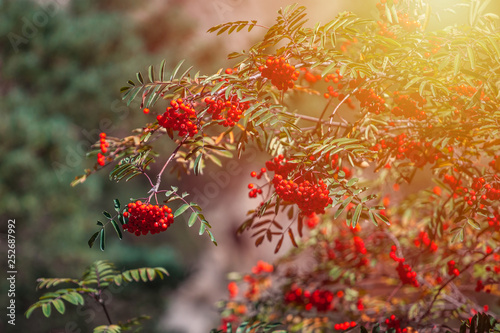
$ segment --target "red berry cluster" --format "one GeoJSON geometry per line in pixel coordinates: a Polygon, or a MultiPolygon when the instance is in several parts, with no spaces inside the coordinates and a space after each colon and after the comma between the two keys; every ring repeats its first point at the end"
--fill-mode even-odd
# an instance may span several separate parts
{"type": "Polygon", "coordinates": [[[277,87],[280,90],[286,91],[290,88],[294,87],[293,81],[297,80],[299,75],[299,71],[295,71],[295,67],[287,62],[287,60],[283,57],[277,57],[269,56],[266,62],[265,66],[260,66],[259,70],[264,78],[270,79],[273,85],[277,87]]]}
{"type": "Polygon", "coordinates": [[[296,306],[303,307],[308,311],[312,310],[314,307],[319,312],[325,312],[333,309],[333,305],[334,293],[328,290],[321,289],[317,289],[312,292],[308,290],[304,290],[301,288],[296,286],[292,286],[290,290],[285,293],[285,303],[292,304],[296,306]]]}
{"type": "MultiPolygon", "coordinates": [[[[334,240],[334,245],[333,249],[327,249],[327,254],[329,259],[341,258],[345,261],[346,265],[350,264],[351,265],[359,268],[364,266],[368,266],[369,262],[367,255],[367,251],[365,247],[364,241],[358,236],[354,236],[351,241],[347,239],[347,232],[341,231],[341,237],[334,240]]],[[[359,230],[356,228],[350,228],[351,232],[355,234],[359,230]]]]}
{"type": "Polygon", "coordinates": [[[313,213],[324,214],[326,206],[334,202],[329,196],[329,192],[326,185],[322,180],[316,181],[310,173],[303,172],[299,172],[298,177],[293,180],[287,180],[289,173],[297,166],[287,162],[284,158],[282,154],[270,161],[266,162],[267,170],[276,172],[272,181],[276,192],[281,199],[285,201],[297,204],[303,215],[307,216],[313,213]]]}
{"type": "Polygon", "coordinates": [[[456,191],[457,189],[461,188],[462,180],[457,179],[455,176],[448,174],[446,174],[445,173],[443,182],[446,184],[448,184],[453,191],[456,191]]]}
{"type": "MultiPolygon", "coordinates": [[[[497,181],[493,185],[489,183],[486,183],[484,177],[477,177],[473,179],[472,185],[472,189],[483,194],[480,196],[482,200],[491,200],[493,201],[500,200],[500,185],[497,181]]],[[[498,178],[498,176],[494,177],[498,178]]]]}
{"type": "Polygon", "coordinates": [[[305,217],[305,222],[308,228],[311,229],[312,229],[317,226],[320,220],[319,216],[315,213],[313,213],[305,217]]]}
{"type": "Polygon", "coordinates": [[[273,265],[268,263],[261,260],[259,260],[256,265],[252,269],[252,273],[256,275],[257,275],[263,272],[266,273],[271,273],[274,271],[274,267],[273,265]]]}
{"type": "Polygon", "coordinates": [[[235,97],[227,99],[223,96],[215,100],[209,97],[205,98],[205,102],[208,106],[207,113],[212,115],[212,120],[222,120],[221,124],[225,127],[232,127],[242,118],[245,111],[249,108],[249,102],[240,103],[238,99],[235,97]]]}
{"type": "MultiPolygon", "coordinates": [[[[390,38],[396,39],[396,37],[393,31],[388,30],[387,22],[379,21],[377,21],[377,23],[380,29],[378,32],[379,35],[384,36],[390,38]]],[[[377,5],[379,5],[378,3],[377,5]]]]}
{"type": "Polygon", "coordinates": [[[253,183],[249,183],[248,186],[248,187],[250,190],[249,194],[249,198],[256,198],[258,194],[262,194],[263,192],[261,188],[254,188],[255,185],[253,183]]]}
{"type": "MultiPolygon", "coordinates": [[[[471,97],[475,95],[478,89],[477,87],[466,85],[462,85],[458,86],[452,86],[447,88],[453,93],[450,100],[450,105],[456,108],[454,112],[455,117],[460,115],[465,118],[470,118],[478,115],[478,111],[479,107],[475,106],[467,109],[465,107],[469,102],[471,97]]],[[[481,90],[479,97],[480,101],[486,102],[491,101],[489,97],[485,95],[484,90],[481,90]]],[[[480,81],[476,81],[477,86],[481,86],[482,82],[480,81]]]]}
{"type": "Polygon", "coordinates": [[[279,197],[285,201],[294,203],[298,205],[304,215],[309,215],[313,213],[325,214],[325,207],[334,201],[329,196],[329,192],[326,185],[322,180],[319,180],[317,184],[310,182],[306,180],[302,182],[297,183],[292,180],[286,180],[280,175],[275,175],[273,179],[273,183],[275,190],[279,197]]]}
{"type": "Polygon", "coordinates": [[[361,88],[355,92],[355,96],[360,102],[360,107],[365,108],[371,113],[377,114],[377,115],[386,110],[385,104],[385,100],[380,96],[375,93],[373,89],[367,89],[361,88]]]}
{"type": "MultiPolygon", "coordinates": [[[[401,11],[397,11],[398,22],[390,23],[386,15],[386,0],[382,0],[378,3],[376,5],[379,11],[381,19],[385,22],[378,22],[381,27],[379,34],[383,35],[387,35],[389,37],[395,38],[393,33],[386,31],[387,23],[394,25],[399,25],[405,30],[409,32],[413,32],[417,30],[420,26],[420,22],[413,19],[406,13],[402,13],[401,11]]],[[[392,4],[396,4],[400,1],[394,0],[392,4]]]]}
{"type": "Polygon", "coordinates": [[[310,72],[307,68],[303,67],[299,69],[301,70],[300,71],[304,72],[304,74],[303,78],[308,82],[312,84],[317,82],[317,81],[321,80],[321,75],[319,74],[314,75],[314,74],[310,72]]]}
{"type": "Polygon", "coordinates": [[[145,235],[149,232],[155,234],[166,230],[173,222],[173,217],[172,210],[168,207],[166,205],[162,206],[142,203],[141,201],[137,201],[134,203],[128,203],[128,210],[123,213],[123,216],[129,219],[127,223],[123,225],[123,229],[135,234],[136,236],[145,235]]]}
{"type": "Polygon", "coordinates": [[[106,133],[103,132],[99,134],[100,140],[100,146],[101,152],[97,154],[98,159],[98,163],[100,166],[104,166],[105,164],[105,157],[104,155],[107,151],[108,146],[109,148],[109,144],[106,140],[106,133]]]}
{"type": "Polygon", "coordinates": [[[394,137],[390,140],[381,139],[380,142],[373,146],[371,149],[375,151],[382,151],[389,150],[395,152],[395,157],[399,160],[408,159],[415,164],[416,167],[422,167],[428,163],[433,163],[443,156],[443,154],[429,142],[412,140],[408,140],[406,134],[404,133],[394,137]]]}
{"type": "Polygon", "coordinates": [[[416,278],[416,272],[414,272],[409,264],[404,264],[405,258],[401,258],[397,257],[396,252],[396,246],[393,245],[391,248],[390,256],[394,261],[398,262],[398,266],[396,269],[401,280],[403,284],[407,284],[411,285],[415,287],[419,287],[420,285],[416,278]]]}
{"type": "Polygon", "coordinates": [[[236,297],[238,294],[239,290],[237,285],[236,282],[233,281],[229,283],[227,289],[228,287],[228,289],[230,296],[231,299],[236,297]]]}
{"type": "Polygon", "coordinates": [[[456,264],[454,260],[450,260],[447,264],[448,264],[448,275],[453,276],[459,276],[460,272],[459,271],[455,266],[456,264]]]}
{"type": "MultiPolygon", "coordinates": [[[[249,197],[252,198],[256,198],[258,194],[262,194],[262,189],[260,188],[254,188],[255,185],[251,183],[249,185],[248,183],[248,188],[252,190],[249,193],[249,197]]],[[[259,175],[258,173],[254,171],[251,172],[250,176],[257,179],[261,179],[265,172],[266,172],[266,168],[261,168],[259,175]]]]}
{"type": "Polygon", "coordinates": [[[415,247],[419,247],[423,244],[430,252],[436,252],[438,247],[436,243],[435,242],[430,240],[428,233],[424,231],[421,231],[418,236],[419,237],[414,240],[415,247]]]}
{"type": "MultiPolygon", "coordinates": [[[[343,78],[343,75],[340,75],[340,69],[336,69],[336,74],[329,74],[324,78],[325,82],[331,82],[335,85],[329,85],[327,88],[328,92],[324,94],[324,97],[328,99],[332,97],[336,98],[340,101],[343,101],[345,99],[346,95],[340,92],[344,89],[344,83],[340,82],[343,78]],[[336,85],[336,88],[333,86],[336,85]]],[[[349,97],[344,101],[350,109],[355,109],[352,99],[349,97]]]]}
{"type": "Polygon", "coordinates": [[[388,329],[394,329],[396,333],[405,333],[407,332],[407,328],[401,329],[401,324],[399,319],[397,319],[395,315],[391,315],[389,319],[388,317],[385,321],[385,325],[386,324],[388,329]]]}
{"type": "Polygon", "coordinates": [[[347,330],[347,329],[355,327],[357,325],[356,322],[353,321],[351,322],[346,321],[346,322],[338,324],[335,324],[334,327],[335,330],[347,330]]]}
{"type": "Polygon", "coordinates": [[[179,99],[170,101],[171,106],[167,108],[165,113],[157,116],[158,123],[163,127],[167,129],[171,129],[174,131],[178,131],[178,136],[184,136],[187,134],[191,137],[198,133],[197,123],[196,112],[192,106],[188,103],[184,103],[183,99],[179,98],[179,99]]]}
{"type": "Polygon", "coordinates": [[[485,286],[484,285],[482,281],[483,280],[477,280],[477,283],[475,289],[476,292],[479,292],[483,290],[485,286]]]}
{"type": "Polygon", "coordinates": [[[413,93],[410,95],[400,95],[397,90],[394,94],[394,103],[397,105],[390,111],[396,116],[403,116],[407,118],[413,118],[419,120],[425,120],[427,117],[426,113],[422,110],[418,109],[427,103],[426,99],[422,97],[417,93],[413,93]]]}
{"type": "Polygon", "coordinates": [[[500,215],[498,212],[494,212],[494,216],[488,218],[488,225],[493,228],[497,231],[499,231],[500,229],[500,215]]]}
{"type": "Polygon", "coordinates": [[[436,54],[441,48],[442,39],[437,37],[432,37],[430,38],[429,39],[429,43],[432,44],[433,48],[431,49],[431,53],[436,54]]]}
{"type": "Polygon", "coordinates": [[[352,44],[356,44],[358,42],[357,38],[354,37],[352,40],[345,40],[340,47],[340,48],[343,53],[347,52],[348,47],[352,44]]]}

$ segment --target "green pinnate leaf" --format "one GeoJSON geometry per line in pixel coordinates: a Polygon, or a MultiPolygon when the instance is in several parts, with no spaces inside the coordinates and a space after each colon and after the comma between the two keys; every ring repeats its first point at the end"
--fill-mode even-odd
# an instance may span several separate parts
{"type": "Polygon", "coordinates": [[[176,210],[174,214],[174,218],[178,217],[179,216],[183,213],[188,209],[190,208],[190,205],[188,204],[184,204],[182,205],[176,210]]]}
{"type": "Polygon", "coordinates": [[[45,317],[49,317],[51,314],[51,303],[42,303],[42,311],[45,317]]]}

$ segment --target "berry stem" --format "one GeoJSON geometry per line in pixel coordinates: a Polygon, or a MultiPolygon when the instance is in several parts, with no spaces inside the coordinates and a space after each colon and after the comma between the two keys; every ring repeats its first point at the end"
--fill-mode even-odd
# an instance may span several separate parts
{"type": "Polygon", "coordinates": [[[111,322],[110,316],[108,312],[105,304],[104,301],[103,302],[101,298],[99,301],[99,302],[101,305],[103,309],[108,321],[110,325],[113,325],[112,320],[111,322]]]}
{"type": "Polygon", "coordinates": [[[173,160],[180,148],[185,142],[188,138],[190,133],[186,134],[182,140],[174,150],[162,168],[157,176],[156,182],[148,193],[151,193],[148,200],[149,202],[153,195],[157,194],[161,181],[161,177],[169,163],[173,160]]]}
{"type": "MultiPolygon", "coordinates": [[[[335,108],[330,116],[330,119],[329,124],[332,125],[333,123],[333,118],[340,107],[345,101],[359,89],[359,86],[358,86],[345,96],[338,104],[335,108]]],[[[329,127],[328,132],[328,134],[331,130],[331,127],[329,127]]]]}

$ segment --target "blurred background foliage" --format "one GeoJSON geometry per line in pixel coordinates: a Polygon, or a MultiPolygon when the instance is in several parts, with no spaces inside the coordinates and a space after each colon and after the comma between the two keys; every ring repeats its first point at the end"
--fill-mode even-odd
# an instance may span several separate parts
{"type": "MultiPolygon", "coordinates": [[[[149,266],[164,266],[171,274],[170,279],[127,289],[114,301],[112,313],[123,319],[146,313],[158,317],[164,306],[165,294],[189,274],[182,256],[164,237],[161,244],[149,241],[134,245],[129,242],[116,243],[115,237],[110,237],[109,250],[103,253],[95,249],[89,250],[87,240],[96,227],[95,223],[103,209],[112,210],[112,199],[118,197],[125,203],[132,195],[145,193],[141,182],[132,182],[125,187],[109,182],[104,173],[75,188],[68,186],[73,178],[96,161],[85,160],[85,153],[101,131],[119,135],[145,121],[138,107],[127,107],[120,99],[119,88],[138,70],[166,58],[171,68],[179,59],[178,48],[188,40],[194,28],[178,6],[169,11],[143,12],[137,1],[82,1],[37,3],[24,0],[0,1],[0,59],[1,73],[0,86],[2,118],[0,125],[0,198],[1,233],[6,233],[7,219],[16,219],[16,262],[19,272],[16,283],[17,317],[15,332],[31,332],[35,326],[37,332],[60,332],[71,317],[85,333],[89,331],[90,314],[70,315],[54,316],[48,321],[38,312],[28,322],[22,314],[35,297],[35,281],[37,277],[75,277],[96,258],[113,260],[119,269],[149,266]],[[141,305],[140,309],[128,306],[129,302],[141,305]]],[[[6,279],[0,281],[2,295],[6,294],[6,279]]],[[[5,309],[7,298],[2,296],[1,307],[5,309]]],[[[6,247],[2,246],[2,258],[6,257],[6,247]]],[[[1,319],[0,332],[7,328],[1,319]]],[[[98,310],[95,323],[101,322],[98,310]]],[[[145,327],[146,331],[153,332],[152,328],[145,327]]]]}
{"type": "MultiPolygon", "coordinates": [[[[72,188],[68,184],[87,167],[92,167],[95,161],[85,160],[85,154],[101,132],[124,137],[130,129],[146,121],[137,104],[127,107],[120,99],[119,88],[138,71],[167,58],[167,68],[172,68],[182,58],[202,71],[213,71],[228,65],[224,58],[228,51],[240,51],[250,42],[247,36],[238,33],[226,39],[230,44],[222,45],[222,39],[204,34],[211,25],[241,19],[256,19],[265,24],[272,24],[276,10],[292,1],[280,1],[260,7],[265,1],[245,3],[239,0],[201,1],[152,1],[148,3],[128,0],[88,1],[68,1],[0,0],[0,107],[2,114],[0,125],[0,236],[4,245],[7,219],[16,219],[16,263],[18,270],[16,285],[17,318],[14,332],[81,332],[89,332],[94,325],[106,323],[98,308],[68,309],[66,316],[54,315],[47,321],[38,310],[28,321],[22,314],[40,295],[35,290],[36,277],[74,277],[96,259],[112,260],[120,270],[148,266],[163,266],[171,273],[170,279],[147,284],[137,284],[112,297],[110,308],[115,321],[147,313],[154,318],[144,328],[144,332],[157,332],[159,318],[168,306],[169,294],[192,273],[197,254],[206,245],[211,246],[184,225],[177,228],[176,232],[144,239],[130,238],[120,243],[110,232],[107,252],[87,248],[87,240],[96,229],[95,223],[102,210],[112,210],[114,197],[126,203],[130,197],[141,197],[149,189],[138,179],[126,184],[116,184],[109,181],[104,173],[90,178],[85,184],[72,188]],[[66,326],[69,321],[77,323],[70,331],[66,326]]],[[[374,15],[364,1],[299,1],[310,8],[312,22],[321,14],[324,21],[333,18],[338,11],[348,9],[369,18],[374,15]]],[[[6,309],[6,279],[0,281],[0,307],[6,309]]],[[[6,261],[6,245],[0,249],[2,271],[6,261]]],[[[1,319],[0,332],[12,329],[1,319]]]]}

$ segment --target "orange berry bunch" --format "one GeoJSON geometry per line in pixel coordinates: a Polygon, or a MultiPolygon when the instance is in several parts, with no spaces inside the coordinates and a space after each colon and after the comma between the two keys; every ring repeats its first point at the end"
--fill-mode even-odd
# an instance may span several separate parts
{"type": "Polygon", "coordinates": [[[383,151],[387,149],[395,153],[395,157],[399,160],[408,159],[415,164],[416,167],[422,167],[428,163],[433,163],[443,156],[443,154],[429,142],[412,140],[407,140],[407,134],[403,133],[387,141],[382,139],[374,146],[371,149],[375,151],[383,151]]]}
{"type": "Polygon", "coordinates": [[[104,155],[107,151],[108,146],[109,148],[109,144],[106,140],[106,133],[103,132],[99,134],[100,140],[100,147],[101,151],[97,156],[98,160],[97,160],[99,165],[102,166],[106,165],[105,164],[105,157],[104,155]]]}
{"type": "Polygon", "coordinates": [[[360,102],[360,107],[367,108],[368,112],[373,113],[378,115],[386,110],[385,104],[385,100],[380,96],[375,93],[373,89],[366,89],[362,88],[355,92],[356,97],[360,102]]]}
{"type": "Polygon", "coordinates": [[[394,261],[398,262],[398,265],[396,269],[401,280],[403,284],[407,284],[412,285],[415,287],[419,287],[420,285],[416,278],[416,272],[412,271],[412,269],[410,265],[406,264],[404,264],[405,258],[400,258],[396,256],[396,246],[393,245],[391,248],[390,256],[394,261]]]}
{"type": "MultiPolygon", "coordinates": [[[[380,3],[375,4],[379,10],[380,16],[384,22],[379,22],[384,24],[384,28],[379,32],[382,35],[387,35],[388,37],[395,38],[393,33],[388,34],[386,30],[387,24],[399,25],[405,30],[409,32],[413,32],[421,26],[419,22],[413,19],[406,13],[402,13],[401,11],[397,11],[398,22],[390,23],[386,15],[386,0],[381,0],[380,3]]],[[[395,0],[392,2],[396,5],[399,1],[395,0]]]]}
{"type": "Polygon", "coordinates": [[[497,212],[495,212],[493,217],[489,217],[488,220],[488,225],[498,231],[500,230],[500,214],[497,212]]]}
{"type": "MultiPolygon", "coordinates": [[[[346,238],[348,236],[342,231],[342,237],[336,238],[334,241],[334,245],[333,249],[327,249],[327,255],[330,259],[339,258],[339,260],[345,260],[345,263],[352,267],[361,267],[366,266],[370,263],[367,257],[367,252],[364,241],[359,236],[355,236],[352,238],[352,242],[346,238]]],[[[350,229],[355,233],[357,229],[350,229]]]]}
{"type": "Polygon", "coordinates": [[[273,265],[261,260],[259,260],[256,265],[257,266],[252,267],[252,273],[257,275],[263,272],[266,273],[271,273],[274,271],[274,267],[273,265]]]}
{"type": "Polygon", "coordinates": [[[326,207],[334,201],[329,197],[329,192],[326,185],[322,180],[316,181],[310,172],[306,172],[300,171],[297,178],[288,180],[289,174],[297,167],[293,164],[289,163],[285,160],[283,154],[270,161],[266,162],[267,170],[276,172],[272,181],[276,192],[281,199],[285,201],[297,204],[303,215],[308,216],[313,213],[324,214],[326,207]]]}
{"type": "Polygon", "coordinates": [[[185,136],[187,133],[191,138],[198,133],[196,112],[192,106],[188,103],[184,103],[183,99],[179,98],[179,99],[170,101],[171,106],[167,108],[165,114],[157,116],[158,123],[163,127],[167,129],[171,129],[174,131],[178,131],[178,136],[185,136]]]}
{"type": "Polygon", "coordinates": [[[310,72],[307,68],[303,67],[300,70],[304,72],[304,79],[308,82],[312,84],[316,83],[317,81],[321,80],[321,76],[320,74],[316,74],[316,75],[310,72]]]}
{"type": "Polygon", "coordinates": [[[319,180],[317,184],[306,180],[302,182],[297,183],[292,180],[286,180],[280,175],[275,175],[273,179],[273,183],[275,190],[279,197],[285,201],[294,203],[298,205],[304,215],[309,215],[313,213],[324,214],[326,206],[334,201],[329,196],[329,192],[326,185],[322,180],[319,180]]]}
{"type": "Polygon", "coordinates": [[[295,71],[295,67],[287,62],[287,60],[283,57],[277,57],[269,56],[267,60],[265,66],[260,66],[258,70],[262,73],[262,77],[266,78],[271,80],[272,84],[280,90],[286,91],[290,88],[294,87],[293,81],[297,80],[299,75],[299,71],[295,71]]]}
{"type": "MultiPolygon", "coordinates": [[[[336,74],[329,74],[324,78],[325,82],[331,82],[335,85],[330,85],[327,87],[328,93],[324,93],[324,97],[328,99],[332,97],[336,98],[340,101],[345,100],[343,99],[347,96],[339,91],[343,90],[345,85],[340,81],[344,77],[340,73],[340,69],[336,69],[336,74]],[[333,86],[336,85],[336,88],[333,86]]],[[[355,107],[351,98],[349,96],[345,101],[350,109],[354,109],[355,107]]]]}
{"type": "MultiPolygon", "coordinates": [[[[255,185],[251,183],[249,185],[248,183],[248,188],[252,190],[249,193],[249,197],[252,198],[256,198],[258,194],[262,194],[262,189],[260,188],[254,188],[255,185]]],[[[257,179],[261,179],[265,172],[266,172],[266,168],[261,168],[259,175],[258,173],[254,171],[251,172],[251,177],[253,177],[257,179]]]]}
{"type": "Polygon", "coordinates": [[[347,330],[347,329],[355,327],[357,325],[356,322],[353,321],[349,322],[347,321],[343,323],[338,324],[340,323],[335,324],[334,327],[335,330],[347,330]]]}
{"type": "Polygon", "coordinates": [[[227,287],[229,292],[230,296],[231,299],[236,297],[238,295],[239,289],[236,283],[236,282],[233,281],[229,283],[227,287]]]}
{"type": "Polygon", "coordinates": [[[419,237],[414,240],[415,247],[419,247],[423,244],[430,252],[436,252],[438,247],[436,243],[435,242],[430,240],[428,233],[424,231],[421,231],[418,236],[419,237]]]}
{"type": "Polygon", "coordinates": [[[204,100],[208,105],[207,113],[212,114],[212,120],[222,120],[221,124],[225,127],[231,127],[235,125],[243,116],[244,112],[249,108],[249,102],[240,103],[237,98],[234,97],[228,100],[224,97],[219,98],[215,100],[209,97],[204,100]]]}
{"type": "Polygon", "coordinates": [[[443,181],[444,183],[449,185],[452,190],[455,191],[462,188],[461,186],[462,184],[462,180],[457,179],[455,176],[449,174],[445,174],[444,177],[443,181]]]}
{"type": "Polygon", "coordinates": [[[459,276],[460,272],[459,271],[455,266],[456,264],[454,260],[449,260],[447,264],[448,266],[448,275],[453,276],[459,276]]]}
{"type": "Polygon", "coordinates": [[[305,222],[307,226],[309,229],[313,229],[320,222],[320,218],[319,217],[316,213],[312,213],[305,218],[305,222]]]}
{"type": "Polygon", "coordinates": [[[396,91],[394,94],[394,103],[397,105],[390,111],[396,116],[403,116],[407,118],[413,118],[419,120],[425,120],[427,117],[426,113],[422,110],[418,109],[427,103],[427,101],[417,93],[414,93],[410,95],[401,95],[396,91]]]}
{"type": "Polygon", "coordinates": [[[396,316],[395,315],[391,315],[391,317],[386,319],[385,321],[385,325],[386,323],[388,329],[393,331],[396,333],[405,333],[407,332],[407,328],[401,329],[401,327],[400,320],[396,318],[396,316]]]}
{"type": "Polygon", "coordinates": [[[123,229],[135,234],[136,236],[145,235],[149,232],[155,234],[166,230],[173,222],[174,217],[170,208],[165,205],[161,206],[143,203],[139,200],[134,203],[128,203],[128,209],[122,215],[129,220],[127,223],[123,225],[123,229]]]}
{"type": "Polygon", "coordinates": [[[305,308],[305,310],[310,311],[314,307],[319,312],[324,312],[334,309],[333,305],[334,293],[329,290],[317,289],[312,292],[308,290],[304,290],[301,288],[296,286],[292,286],[290,290],[285,293],[285,303],[305,308]]]}

